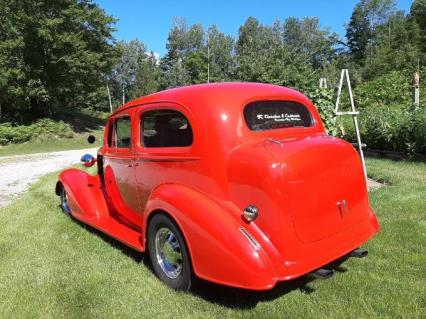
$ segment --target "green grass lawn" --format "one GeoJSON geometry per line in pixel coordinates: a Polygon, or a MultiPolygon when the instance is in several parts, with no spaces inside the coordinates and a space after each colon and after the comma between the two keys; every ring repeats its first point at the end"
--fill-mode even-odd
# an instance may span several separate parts
{"type": "Polygon", "coordinates": [[[349,259],[339,267],[337,273],[329,280],[313,279],[307,276],[292,282],[278,284],[273,290],[264,292],[252,292],[233,289],[199,281],[191,293],[181,293],[170,290],[154,276],[144,255],[137,253],[60,213],[57,199],[53,192],[56,174],[46,176],[17,201],[9,206],[0,210],[0,318],[81,318],[85,317],[108,318],[346,318],[419,318],[426,316],[426,163],[397,162],[369,159],[368,169],[371,176],[387,182],[388,186],[371,192],[371,202],[378,215],[383,230],[365,246],[371,254],[365,259],[349,259]]]}
{"type": "Polygon", "coordinates": [[[92,145],[87,142],[87,137],[92,134],[96,136],[99,140],[103,138],[103,129],[89,132],[82,134],[77,134],[72,138],[56,138],[52,137],[46,138],[42,140],[37,140],[24,143],[20,144],[13,144],[5,146],[0,146],[0,157],[3,156],[19,155],[47,152],[52,152],[70,150],[83,149],[102,146],[100,141],[98,141],[92,145]]]}

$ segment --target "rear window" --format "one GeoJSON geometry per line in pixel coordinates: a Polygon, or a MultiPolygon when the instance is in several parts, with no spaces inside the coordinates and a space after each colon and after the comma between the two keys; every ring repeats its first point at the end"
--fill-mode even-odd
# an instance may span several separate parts
{"type": "Polygon", "coordinates": [[[250,130],[257,131],[284,128],[307,127],[313,126],[313,120],[310,112],[305,106],[299,103],[290,101],[259,101],[248,104],[245,108],[244,113],[245,120],[250,130]]]}

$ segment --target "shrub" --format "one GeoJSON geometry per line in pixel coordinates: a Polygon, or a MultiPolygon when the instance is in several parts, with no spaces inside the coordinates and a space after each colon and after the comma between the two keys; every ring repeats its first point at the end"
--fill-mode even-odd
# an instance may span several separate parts
{"type": "Polygon", "coordinates": [[[413,151],[422,154],[426,154],[426,108],[425,106],[413,112],[413,120],[412,135],[412,139],[414,147],[413,151]]]}
{"type": "MultiPolygon", "coordinates": [[[[359,122],[362,141],[367,144],[367,148],[383,150],[404,152],[410,154],[417,153],[426,154],[426,109],[422,108],[415,110],[408,107],[392,106],[385,106],[381,107],[372,107],[364,109],[360,113],[359,122]]],[[[356,141],[356,135],[352,124],[345,120],[346,133],[344,137],[349,140],[356,141]]]]}
{"type": "Polygon", "coordinates": [[[70,138],[74,135],[73,131],[70,125],[65,123],[61,121],[54,121],[50,119],[41,119],[33,124],[25,126],[26,125],[17,126],[10,123],[4,123],[0,124],[0,145],[15,144],[27,142],[33,139],[43,136],[47,137],[70,138]]]}
{"type": "Polygon", "coordinates": [[[393,71],[380,76],[373,80],[359,84],[354,90],[355,105],[361,109],[371,107],[381,107],[387,105],[410,105],[411,101],[411,92],[412,92],[410,75],[406,72],[397,71],[393,71]]]}

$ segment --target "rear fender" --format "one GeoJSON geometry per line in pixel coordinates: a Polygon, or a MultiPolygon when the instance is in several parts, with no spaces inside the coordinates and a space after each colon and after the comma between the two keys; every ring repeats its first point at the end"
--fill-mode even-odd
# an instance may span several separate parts
{"type": "Polygon", "coordinates": [[[211,281],[236,287],[259,290],[268,289],[275,285],[277,276],[269,255],[263,247],[264,242],[256,233],[257,229],[246,224],[241,218],[240,213],[230,212],[230,207],[217,203],[206,196],[194,190],[181,185],[171,184],[164,184],[155,189],[148,200],[144,216],[144,224],[148,225],[150,219],[155,213],[162,211],[170,215],[181,229],[189,249],[194,271],[198,277],[211,281]],[[255,248],[239,229],[244,228],[260,242],[260,247],[255,248]]]}
{"type": "Polygon", "coordinates": [[[101,185],[100,179],[98,175],[93,176],[80,169],[71,168],[63,171],[59,176],[56,188],[56,192],[59,196],[61,186],[64,187],[67,193],[72,216],[81,216],[87,219],[92,219],[96,220],[105,215],[109,215],[109,210],[101,185]]]}

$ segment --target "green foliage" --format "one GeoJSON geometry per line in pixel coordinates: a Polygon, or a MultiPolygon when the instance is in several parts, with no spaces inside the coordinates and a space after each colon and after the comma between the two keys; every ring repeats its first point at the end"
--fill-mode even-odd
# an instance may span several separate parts
{"type": "MultiPolygon", "coordinates": [[[[327,29],[321,29],[319,19],[315,17],[306,17],[302,19],[294,18],[287,18],[282,27],[283,43],[294,49],[299,54],[307,55],[308,61],[312,66],[315,69],[319,68],[331,61],[336,57],[336,49],[335,47],[338,42],[338,36],[336,33],[332,33],[327,29]]],[[[277,28],[281,28],[279,24],[277,28]]]]}
{"type": "Polygon", "coordinates": [[[421,58],[421,48],[419,44],[422,43],[419,26],[412,20],[407,18],[403,12],[397,12],[391,15],[384,24],[377,26],[372,40],[373,44],[369,49],[369,54],[365,57],[363,73],[365,79],[369,80],[393,71],[407,71],[412,72],[417,69],[418,63],[421,58]]]}
{"type": "Polygon", "coordinates": [[[137,39],[129,42],[121,41],[117,43],[117,47],[120,53],[120,55],[111,72],[107,77],[107,81],[110,88],[113,102],[115,105],[119,105],[123,104],[123,100],[126,101],[133,97],[132,91],[136,82],[138,74],[140,74],[143,67],[146,62],[150,57],[146,53],[147,49],[144,43],[137,39]]]}
{"type": "Polygon", "coordinates": [[[347,27],[346,34],[348,41],[348,45],[350,52],[356,61],[362,63],[369,53],[377,27],[385,23],[395,11],[395,0],[360,0],[355,7],[347,27]]]}
{"type": "MultiPolygon", "coordinates": [[[[415,23],[419,26],[421,37],[420,45],[422,49],[423,53],[425,53],[426,51],[426,43],[425,39],[426,35],[426,0],[414,0],[411,7],[410,14],[409,18],[415,23]]],[[[424,64],[426,61],[426,57],[424,54],[422,60],[424,64]]]]}
{"type": "Polygon", "coordinates": [[[363,109],[367,107],[373,108],[393,105],[406,106],[410,105],[411,99],[411,91],[410,76],[407,72],[393,71],[378,77],[373,80],[359,84],[354,90],[354,97],[357,108],[363,109]]]}
{"type": "Polygon", "coordinates": [[[22,143],[27,142],[36,138],[43,138],[45,139],[50,137],[65,138],[71,138],[75,135],[70,125],[65,123],[62,121],[54,121],[50,119],[41,119],[31,125],[27,125],[15,126],[10,123],[4,123],[0,124],[0,145],[6,145],[12,143],[22,143]]]}
{"type": "Polygon", "coordinates": [[[410,146],[409,151],[412,152],[417,152],[422,154],[426,154],[426,105],[413,112],[411,118],[412,118],[411,129],[411,138],[408,145],[410,146]]]}
{"type": "Polygon", "coordinates": [[[333,102],[334,104],[333,97],[333,90],[325,88],[318,88],[312,93],[308,95],[320,113],[321,119],[325,127],[328,134],[335,136],[341,136],[341,131],[338,125],[336,125],[334,109],[333,102]]]}
{"type": "MultiPolygon", "coordinates": [[[[406,107],[401,107],[397,105],[385,106],[379,108],[368,108],[362,111],[360,115],[360,129],[363,142],[366,143],[368,148],[375,149],[404,152],[410,154],[415,153],[426,154],[426,108],[421,108],[417,110],[406,107]]],[[[356,141],[356,136],[352,125],[347,125],[345,138],[352,141],[356,141]]]]}
{"type": "Polygon", "coordinates": [[[53,115],[57,109],[67,107],[83,107],[98,100],[99,88],[104,84],[103,75],[109,72],[115,53],[112,41],[114,19],[106,14],[98,5],[89,0],[64,0],[58,1],[36,0],[9,0],[0,2],[0,104],[2,108],[2,116],[7,119],[20,121],[53,115]]]}
{"type": "Polygon", "coordinates": [[[135,80],[134,84],[130,91],[130,97],[133,99],[159,91],[160,81],[160,74],[159,69],[157,66],[157,61],[153,53],[151,52],[150,56],[142,61],[137,68],[135,80]]]}
{"type": "MultiPolygon", "coordinates": [[[[350,69],[356,105],[362,112],[366,109],[367,116],[365,132],[377,135],[372,138],[374,147],[414,152],[422,149],[419,127],[406,128],[418,118],[409,120],[404,111],[398,120],[394,115],[411,104],[411,79],[419,64],[421,77],[421,103],[426,104],[426,68],[421,66],[426,63],[426,0],[415,0],[408,15],[395,9],[395,0],[358,0],[346,29],[347,46],[330,30],[322,27],[317,17],[298,18],[290,17],[283,22],[277,20],[271,25],[262,24],[255,17],[249,17],[240,28],[236,38],[224,34],[214,25],[207,28],[200,24],[189,25],[183,18],[176,18],[167,38],[167,53],[159,60],[153,53],[149,54],[147,46],[140,40],[115,43],[112,34],[115,21],[91,0],[64,0],[58,1],[36,0],[8,0],[0,2],[0,120],[19,124],[32,123],[34,119],[46,117],[61,119],[58,115],[67,109],[81,117],[88,108],[100,111],[109,111],[108,97],[111,97],[113,108],[126,101],[163,89],[198,83],[225,81],[245,81],[269,83],[295,88],[310,96],[317,106],[327,130],[332,135],[345,135],[341,126],[334,123],[332,90],[317,90],[319,77],[327,77],[329,87],[336,89],[341,68],[350,69]],[[386,112],[391,127],[385,126],[387,120],[380,112],[386,112]],[[375,124],[380,132],[373,131],[375,124]]],[[[3,138],[3,143],[28,139],[30,134],[22,130],[15,137],[3,138]]],[[[3,131],[17,131],[15,124],[4,124],[3,131]]],[[[342,109],[347,108],[347,92],[342,93],[342,109]]],[[[81,126],[76,120],[71,120],[72,127],[81,126]]],[[[347,121],[339,119],[345,126],[347,121]]]]}

